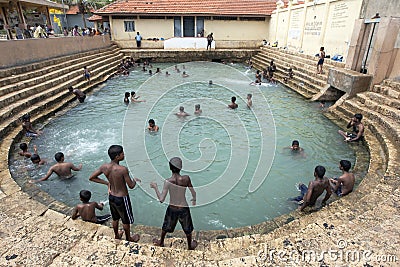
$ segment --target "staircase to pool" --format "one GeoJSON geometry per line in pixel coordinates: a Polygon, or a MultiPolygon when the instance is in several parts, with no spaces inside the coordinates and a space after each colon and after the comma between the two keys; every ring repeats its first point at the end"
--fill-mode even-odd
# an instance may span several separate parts
{"type": "Polygon", "coordinates": [[[264,70],[270,65],[270,61],[273,60],[277,67],[277,71],[273,74],[275,79],[291,88],[308,99],[312,98],[316,94],[320,92],[327,84],[328,72],[329,67],[344,68],[344,63],[332,61],[328,59],[325,60],[323,67],[324,74],[317,74],[316,66],[317,62],[317,58],[312,56],[268,46],[262,46],[260,52],[252,58],[254,67],[262,72],[264,70]],[[285,83],[284,79],[287,75],[289,69],[291,67],[294,74],[292,79],[288,79],[285,83]]]}
{"type": "MultiPolygon", "coordinates": [[[[121,57],[116,46],[106,49],[57,60],[38,63],[28,69],[0,71],[2,93],[0,99],[2,116],[0,151],[1,155],[0,198],[0,266],[195,266],[395,266],[394,261],[377,262],[376,258],[362,259],[329,257],[328,253],[338,251],[350,253],[368,251],[375,255],[397,256],[397,263],[400,259],[398,240],[400,233],[400,197],[398,164],[399,160],[399,108],[400,84],[389,80],[367,92],[360,94],[329,111],[328,115],[342,125],[357,112],[362,112],[366,126],[365,138],[370,152],[369,171],[355,192],[330,204],[318,212],[306,211],[304,215],[296,211],[279,217],[270,222],[248,227],[248,232],[243,230],[239,233],[233,229],[205,232],[197,231],[193,234],[200,244],[195,251],[186,251],[186,241],[180,229],[172,236],[167,236],[164,248],[154,247],[151,243],[152,237],[159,237],[160,230],[152,227],[136,226],[131,229],[143,235],[138,244],[114,240],[112,231],[109,227],[83,222],[57,212],[31,198],[13,180],[8,169],[8,152],[21,131],[18,120],[25,112],[31,113],[35,122],[53,114],[74,98],[66,89],[70,84],[85,91],[90,89],[82,77],[82,67],[88,65],[92,73],[92,84],[103,80],[118,63],[121,57]],[[34,82],[35,77],[45,74],[52,78],[34,82]],[[13,75],[21,78],[12,79],[13,75]]],[[[279,70],[280,64],[274,57],[279,70]]],[[[160,227],[163,217],[160,213],[160,227]]]]}
{"type": "Polygon", "coordinates": [[[47,60],[32,64],[6,69],[0,69],[0,139],[5,136],[16,127],[20,127],[20,119],[24,113],[30,113],[33,120],[50,116],[74,99],[74,95],[68,91],[68,86],[73,86],[85,92],[89,91],[94,85],[105,80],[116,68],[122,58],[119,48],[114,45],[109,48],[94,50],[88,52],[47,60]],[[91,84],[83,79],[83,67],[87,66],[91,73],[91,84]]]}
{"type": "Polygon", "coordinates": [[[344,126],[355,113],[361,113],[364,117],[362,121],[365,125],[367,130],[366,137],[373,135],[377,138],[381,147],[381,158],[384,159],[383,163],[385,167],[383,175],[388,179],[396,181],[400,180],[400,152],[399,148],[400,144],[400,83],[392,80],[386,80],[380,85],[376,85],[369,91],[357,94],[355,97],[346,100],[340,105],[335,105],[331,108],[329,113],[335,119],[340,121],[344,126]]]}

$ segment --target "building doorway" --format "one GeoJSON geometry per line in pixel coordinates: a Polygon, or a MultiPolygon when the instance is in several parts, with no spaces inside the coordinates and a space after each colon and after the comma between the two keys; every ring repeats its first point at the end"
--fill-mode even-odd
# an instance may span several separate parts
{"type": "Polygon", "coordinates": [[[195,28],[194,17],[184,17],[183,20],[183,37],[195,37],[195,28]]]}

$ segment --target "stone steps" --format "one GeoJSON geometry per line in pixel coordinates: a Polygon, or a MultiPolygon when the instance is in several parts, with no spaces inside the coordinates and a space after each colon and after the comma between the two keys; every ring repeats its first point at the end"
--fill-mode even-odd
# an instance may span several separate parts
{"type": "MultiPolygon", "coordinates": [[[[285,83],[284,78],[288,75],[278,68],[277,70],[274,74],[274,79],[289,86],[292,89],[303,96],[304,97],[308,99],[312,98],[313,95],[319,92],[320,88],[315,88],[315,86],[311,84],[308,83],[308,81],[302,79],[295,75],[294,77],[286,82],[285,83]]],[[[259,70],[261,71],[267,67],[269,65],[269,61],[268,61],[268,65],[265,63],[267,60],[263,59],[258,58],[260,57],[255,56],[253,59],[254,67],[259,70]]]]}
{"type": "Polygon", "coordinates": [[[388,97],[386,96],[378,93],[372,92],[374,91],[370,91],[362,95],[359,96],[362,97],[366,99],[368,98],[376,103],[384,104],[385,105],[394,109],[400,110],[400,100],[394,99],[396,98],[388,97]]]}
{"type": "Polygon", "coordinates": [[[390,80],[391,79],[386,79],[385,81],[384,79],[383,85],[386,86],[390,87],[390,88],[399,92],[400,92],[400,81],[390,80]]]}
{"type": "Polygon", "coordinates": [[[390,99],[390,98],[373,93],[369,92],[368,92],[364,94],[358,94],[356,97],[357,101],[361,103],[365,106],[367,106],[372,110],[373,110],[379,113],[384,116],[386,116],[393,119],[398,123],[400,123],[400,101],[390,99]]]}
{"type": "Polygon", "coordinates": [[[290,67],[291,67],[294,74],[294,79],[300,79],[304,82],[309,83],[312,78],[313,85],[318,86],[318,88],[322,88],[326,85],[327,75],[316,75],[315,70],[311,71],[307,69],[310,66],[302,65],[298,66],[290,64],[286,61],[279,59],[273,58],[272,56],[263,54],[262,52],[252,58],[262,62],[261,65],[265,66],[264,69],[269,66],[271,59],[278,65],[277,70],[284,74],[286,76],[290,67]]]}
{"type": "MultiPolygon", "coordinates": [[[[398,237],[400,233],[399,216],[399,208],[400,194],[398,181],[389,181],[382,175],[386,172],[385,157],[389,154],[389,169],[394,169],[391,149],[397,149],[391,145],[392,140],[382,138],[395,132],[383,129],[396,121],[364,105],[359,97],[347,101],[330,113],[345,125],[357,108],[365,115],[366,126],[366,137],[371,155],[369,172],[354,193],[331,203],[317,212],[293,213],[273,219],[273,223],[279,227],[265,235],[260,228],[259,234],[236,237],[234,231],[230,230],[223,231],[230,237],[221,239],[202,239],[201,231],[198,238],[200,241],[197,251],[187,251],[185,238],[167,237],[165,248],[151,246],[151,237],[159,237],[159,228],[156,234],[143,233],[139,244],[114,240],[111,228],[71,219],[34,200],[25,193],[16,188],[9,190],[4,182],[5,178],[15,183],[7,170],[2,171],[0,182],[1,188],[7,195],[0,197],[0,266],[169,266],[342,266],[349,266],[349,262],[342,262],[332,259],[327,253],[323,261],[308,262],[304,261],[297,262],[279,258],[279,251],[300,253],[311,250],[318,252],[338,249],[338,240],[346,240],[346,248],[344,252],[372,250],[375,255],[398,255],[398,237]],[[372,115],[380,117],[382,121],[387,121],[386,127],[380,127],[382,122],[376,123],[372,115]],[[17,255],[16,259],[6,260],[6,256],[17,255]],[[275,250],[273,261],[267,258],[275,250]],[[381,151],[383,144],[385,153],[381,151]]],[[[72,81],[65,81],[54,88],[58,93],[42,100],[29,107],[34,124],[52,115],[73,100],[74,96],[62,88],[72,81]]],[[[119,62],[115,62],[92,69],[92,85],[108,76],[105,72],[117,66],[119,62]]],[[[7,155],[17,131],[15,128],[11,137],[9,132],[5,132],[6,137],[1,139],[1,145],[8,144],[1,152],[7,155]]],[[[85,81],[81,81],[76,86],[85,91],[90,89],[85,81]]],[[[363,262],[355,262],[354,266],[367,264],[363,262]]],[[[387,172],[386,175],[395,176],[394,172],[387,172]]],[[[378,102],[378,98],[367,98],[378,102]]],[[[374,266],[380,263],[368,262],[374,266]]]]}
{"type": "Polygon", "coordinates": [[[12,84],[1,89],[10,92],[0,97],[0,108],[2,108],[21,99],[24,99],[51,86],[52,87],[56,85],[60,82],[64,82],[68,79],[71,79],[71,86],[78,80],[73,78],[76,76],[82,79],[83,67],[88,66],[90,71],[98,65],[98,62],[103,60],[107,61],[111,58],[115,58],[114,52],[109,52],[101,55],[102,56],[94,55],[80,59],[79,57],[75,63],[68,62],[67,66],[64,62],[63,66],[57,66],[57,68],[47,68],[39,71],[47,73],[47,74],[37,78],[33,78],[22,82],[12,84]]]}
{"type": "MultiPolygon", "coordinates": [[[[53,65],[46,65],[41,68],[38,68],[30,72],[26,73],[13,75],[9,77],[2,79],[0,93],[0,97],[10,93],[33,85],[39,82],[42,82],[54,78],[56,71],[66,68],[66,61],[68,67],[75,67],[75,64],[77,64],[94,59],[100,55],[91,53],[85,56],[73,58],[69,56],[65,58],[61,58],[53,65]]],[[[114,48],[110,48],[106,49],[101,49],[101,56],[110,55],[119,51],[114,48]]],[[[81,64],[79,67],[83,67],[81,64]]]]}
{"type": "MultiPolygon", "coordinates": [[[[285,50],[281,50],[267,47],[261,47],[261,52],[252,58],[255,67],[262,72],[269,64],[272,59],[277,66],[277,70],[274,74],[274,78],[285,84],[284,80],[287,76],[288,69],[292,68],[294,74],[293,78],[288,80],[286,84],[291,88],[306,98],[311,98],[327,86],[327,78],[328,72],[326,71],[323,75],[316,74],[316,63],[315,58],[300,54],[296,54],[285,50]]],[[[327,63],[326,67],[343,67],[345,64],[333,64],[327,63]]]]}
{"type": "Polygon", "coordinates": [[[76,59],[78,57],[84,57],[97,54],[102,53],[111,49],[115,51],[119,51],[119,49],[116,45],[112,45],[108,48],[97,49],[67,56],[63,56],[25,65],[17,66],[10,68],[0,69],[0,86],[7,85],[5,84],[10,84],[9,80],[15,82],[26,77],[31,78],[36,76],[29,73],[33,73],[37,70],[48,67],[54,65],[67,62],[68,61],[76,59]],[[15,76],[19,75],[19,77],[15,76]]]}
{"type": "MultiPolygon", "coordinates": [[[[317,56],[309,55],[292,51],[288,50],[282,50],[282,49],[265,46],[264,45],[261,49],[268,52],[273,54],[284,55],[288,58],[290,58],[294,60],[294,61],[298,61],[308,65],[314,65],[316,69],[317,60],[317,56]]],[[[344,68],[346,63],[333,61],[327,58],[326,58],[324,62],[324,66],[331,67],[344,68]]]]}
{"type": "MultiPolygon", "coordinates": [[[[0,114],[2,121],[0,125],[0,136],[4,136],[12,129],[19,126],[20,123],[19,118],[26,113],[35,114],[41,112],[51,106],[63,101],[66,98],[72,101],[75,97],[67,90],[67,87],[73,84],[78,87],[83,91],[87,91],[88,82],[83,80],[80,69],[76,71],[64,74],[58,79],[56,83],[50,82],[46,84],[45,88],[39,87],[35,87],[36,93],[27,98],[22,99],[10,105],[8,110],[3,108],[0,114]]],[[[109,73],[116,69],[122,56],[120,53],[112,57],[108,57],[104,60],[96,63],[90,66],[92,75],[91,80],[93,85],[98,80],[102,81],[104,77],[105,73],[109,73]]]]}
{"type": "Polygon", "coordinates": [[[397,90],[391,87],[383,85],[376,85],[370,90],[373,92],[384,95],[388,96],[395,99],[400,99],[400,90],[397,90]]]}
{"type": "Polygon", "coordinates": [[[297,59],[293,59],[289,57],[285,54],[276,54],[270,53],[264,50],[261,50],[260,54],[263,54],[277,62],[281,62],[281,65],[285,66],[285,71],[286,71],[291,67],[294,71],[296,70],[299,72],[294,74],[302,74],[309,78],[311,77],[317,81],[321,82],[322,83],[326,83],[326,81],[328,77],[328,72],[326,71],[322,74],[317,74],[316,71],[316,66],[315,62],[311,64],[309,64],[302,62],[297,61],[297,59]]]}
{"type": "Polygon", "coordinates": [[[364,98],[363,94],[358,94],[358,96],[352,99],[346,101],[340,106],[336,107],[335,112],[341,112],[341,115],[349,119],[356,113],[360,113],[364,115],[363,121],[365,126],[377,139],[382,148],[383,153],[379,153],[382,158],[386,158],[385,165],[384,175],[391,176],[395,176],[400,174],[398,163],[400,156],[398,149],[400,142],[400,124],[395,120],[378,112],[374,111],[374,109],[380,109],[386,106],[379,105],[378,103],[374,104],[370,103],[366,105],[359,100],[364,98]]]}

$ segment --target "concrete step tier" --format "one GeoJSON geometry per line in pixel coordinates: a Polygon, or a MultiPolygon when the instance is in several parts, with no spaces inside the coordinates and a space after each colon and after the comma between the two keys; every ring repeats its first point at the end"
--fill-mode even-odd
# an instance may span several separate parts
{"type": "MultiPolygon", "coordinates": [[[[277,54],[285,55],[287,57],[293,59],[293,61],[298,61],[304,63],[302,64],[312,65],[316,66],[317,61],[317,57],[312,55],[308,55],[303,53],[300,53],[293,51],[276,48],[268,46],[262,46],[261,49],[270,53],[277,54]]],[[[343,68],[345,67],[345,63],[341,62],[333,61],[327,58],[326,58],[324,62],[324,65],[328,67],[332,67],[343,68]]]]}
{"type": "MultiPolygon", "coordinates": [[[[395,173],[385,171],[395,167],[391,165],[393,154],[392,141],[387,135],[398,133],[384,128],[395,122],[375,111],[369,111],[359,98],[346,102],[330,113],[343,124],[358,111],[365,115],[366,131],[365,137],[369,147],[370,154],[369,171],[355,191],[349,195],[329,204],[317,212],[307,211],[303,214],[296,211],[274,219],[272,230],[261,228],[266,226],[249,226],[249,232],[252,228],[259,227],[258,233],[235,237],[234,230],[225,230],[229,237],[219,238],[217,230],[213,239],[203,238],[201,232],[195,235],[200,241],[196,251],[187,251],[185,237],[168,237],[165,248],[154,247],[151,243],[152,237],[159,237],[160,231],[150,234],[135,226],[132,231],[141,233],[141,241],[136,244],[131,242],[114,240],[112,229],[108,227],[71,219],[70,217],[54,211],[47,206],[36,201],[18,187],[7,169],[7,160],[0,162],[4,169],[0,178],[0,188],[3,192],[0,196],[0,266],[169,266],[323,266],[348,266],[350,263],[327,255],[321,262],[318,257],[331,250],[347,252],[371,250],[376,255],[398,255],[398,237],[400,233],[398,217],[400,197],[399,184],[395,173]],[[288,261],[286,256],[293,252],[301,252],[313,251],[317,256],[317,260],[311,261],[301,260],[297,262],[292,259],[288,261]],[[345,248],[337,247],[340,240],[344,241],[345,248]],[[383,119],[389,124],[381,128],[383,119]],[[372,115],[383,117],[380,122],[372,115]],[[5,257],[13,255],[17,256],[11,260],[5,257]]],[[[24,111],[32,113],[33,124],[51,116],[73,100],[74,96],[64,89],[72,80],[65,80],[54,86],[55,94],[48,98],[44,97],[24,111]]],[[[116,67],[120,61],[113,62],[91,68],[92,74],[92,85],[108,77],[110,70],[116,67]]],[[[9,129],[0,140],[1,152],[5,153],[4,158],[8,159],[8,152],[20,129],[9,129]]],[[[84,91],[91,90],[86,81],[75,75],[73,79],[78,79],[76,86],[84,91]]],[[[365,262],[361,260],[356,262],[354,266],[370,264],[381,264],[374,262],[365,262]]],[[[21,115],[16,114],[7,120],[17,120],[21,115]]]]}
{"type": "MultiPolygon", "coordinates": [[[[310,98],[321,91],[327,84],[327,70],[323,75],[316,74],[316,68],[315,61],[307,58],[302,58],[301,56],[290,53],[288,51],[262,47],[261,52],[252,58],[255,67],[262,72],[269,64],[272,59],[277,66],[277,70],[274,74],[279,81],[283,83],[289,68],[292,68],[294,74],[293,78],[287,81],[288,86],[302,95],[307,98],[310,98]]],[[[343,66],[341,65],[330,65],[326,64],[330,67],[343,66]]]]}
{"type": "MultiPolygon", "coordinates": [[[[68,65],[64,63],[51,70],[45,70],[46,75],[40,75],[39,77],[33,78],[6,86],[1,91],[6,91],[10,93],[5,94],[0,97],[0,108],[2,108],[16,102],[17,100],[26,98],[39,91],[35,90],[39,88],[43,89],[57,85],[60,80],[64,81],[77,77],[83,78],[83,67],[88,66],[90,72],[92,72],[92,68],[96,68],[99,64],[98,62],[107,62],[111,58],[119,57],[118,52],[108,51],[100,55],[93,55],[82,58],[77,58],[75,62],[72,63],[68,61],[68,65]]],[[[72,81],[70,85],[74,84],[72,81]]]]}
{"type": "Polygon", "coordinates": [[[2,81],[2,85],[0,91],[0,96],[2,96],[10,93],[33,85],[39,82],[52,79],[61,71],[67,66],[71,67],[80,68],[82,69],[85,61],[90,61],[96,59],[96,57],[109,55],[120,52],[116,49],[107,48],[109,49],[103,49],[97,54],[92,54],[85,56],[70,58],[71,56],[64,58],[60,58],[58,63],[54,65],[49,65],[35,70],[26,74],[14,75],[8,78],[4,78],[2,81]]]}
{"type": "Polygon", "coordinates": [[[400,81],[398,80],[387,79],[385,80],[384,80],[383,84],[384,86],[388,86],[394,90],[398,91],[399,93],[400,91],[400,81]]]}
{"type": "Polygon", "coordinates": [[[398,110],[400,110],[400,100],[392,97],[389,97],[385,95],[371,91],[370,92],[366,92],[364,96],[364,94],[362,95],[360,94],[361,97],[365,97],[366,100],[368,98],[376,103],[379,103],[379,105],[384,104],[384,105],[392,108],[398,110]]]}
{"type": "MultiPolygon", "coordinates": [[[[91,88],[88,82],[84,80],[81,69],[75,69],[75,67],[64,64],[67,66],[61,70],[65,71],[58,74],[56,78],[31,87],[23,90],[17,94],[13,94],[13,101],[5,101],[9,105],[1,109],[0,116],[1,120],[0,127],[0,137],[4,136],[15,127],[20,127],[20,118],[23,114],[28,113],[34,115],[39,113],[53,105],[55,105],[59,102],[64,102],[64,98],[70,101],[75,97],[66,89],[72,85],[79,88],[83,91],[87,91],[91,88]]],[[[97,84],[99,81],[103,81],[104,77],[116,70],[123,55],[117,52],[113,52],[113,54],[108,54],[104,56],[100,55],[96,58],[101,60],[91,59],[90,61],[79,63],[87,65],[92,74],[91,81],[91,85],[97,84]]]]}
{"type": "MultiPolygon", "coordinates": [[[[316,87],[312,84],[306,83],[302,79],[294,77],[286,82],[284,80],[285,77],[287,77],[286,73],[282,72],[281,70],[277,69],[277,70],[274,74],[274,79],[280,82],[285,84],[293,90],[295,91],[304,97],[308,99],[312,98],[313,95],[319,92],[320,88],[314,88],[316,87]]],[[[266,65],[265,64],[265,59],[263,60],[259,59],[259,57],[253,57],[253,66],[260,71],[264,69],[266,65]]]]}
{"type": "MultiPolygon", "coordinates": [[[[400,156],[400,152],[398,148],[400,143],[399,137],[400,135],[400,123],[395,120],[376,111],[373,109],[379,109],[386,106],[373,106],[373,104],[368,104],[366,105],[362,103],[365,92],[352,99],[347,100],[333,111],[334,114],[339,113],[338,117],[342,116],[348,120],[356,113],[360,113],[364,115],[363,121],[365,126],[376,138],[381,147],[382,151],[379,156],[384,159],[384,167],[385,165],[384,175],[391,176],[395,176],[400,174],[398,163],[400,156]]],[[[364,134],[366,137],[367,133],[364,134]]]]}
{"type": "Polygon", "coordinates": [[[300,75],[300,74],[304,75],[309,78],[311,77],[317,81],[319,81],[326,84],[326,82],[328,77],[328,73],[327,69],[331,66],[329,66],[325,69],[324,74],[317,74],[316,71],[316,64],[307,64],[303,62],[296,61],[297,59],[288,58],[288,56],[284,54],[276,54],[268,52],[264,50],[260,50],[262,51],[258,54],[262,54],[269,58],[275,62],[279,62],[279,64],[285,69],[286,73],[290,67],[291,67],[295,74],[300,75]]]}
{"type": "Polygon", "coordinates": [[[265,66],[263,70],[267,68],[270,64],[270,60],[271,62],[272,58],[277,66],[277,71],[280,71],[286,75],[287,75],[289,68],[292,67],[293,74],[294,78],[300,79],[308,83],[313,82],[311,83],[319,88],[324,87],[327,83],[327,75],[319,75],[315,73],[315,69],[314,71],[308,70],[309,66],[303,65],[297,66],[293,66],[289,62],[279,59],[275,59],[270,55],[266,55],[262,52],[252,58],[252,60],[256,60],[263,63],[261,65],[265,66]]]}
{"type": "Polygon", "coordinates": [[[400,89],[395,89],[395,87],[391,87],[386,85],[376,85],[370,90],[373,92],[374,92],[388,96],[395,99],[400,99],[400,89]]]}
{"type": "Polygon", "coordinates": [[[35,71],[41,69],[62,63],[68,62],[70,60],[74,60],[81,57],[85,57],[91,55],[97,55],[111,49],[115,51],[120,51],[116,45],[112,45],[108,48],[105,48],[92,50],[76,54],[54,58],[47,60],[41,61],[34,63],[17,66],[9,68],[0,69],[0,87],[5,85],[10,84],[9,79],[14,80],[14,82],[28,78],[36,77],[35,71]],[[16,76],[19,75],[19,77],[16,76]]]}

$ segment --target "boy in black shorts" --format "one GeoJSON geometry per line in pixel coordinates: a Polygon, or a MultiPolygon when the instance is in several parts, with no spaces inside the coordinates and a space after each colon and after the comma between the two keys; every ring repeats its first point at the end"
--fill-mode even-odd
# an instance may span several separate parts
{"type": "Polygon", "coordinates": [[[127,241],[137,242],[141,237],[137,234],[130,236],[130,226],[134,221],[131,204],[126,184],[131,190],[136,186],[136,182],[141,182],[141,180],[137,178],[131,179],[127,168],[119,165],[120,161],[124,160],[124,152],[122,146],[118,145],[112,145],[108,150],[108,154],[112,162],[103,164],[99,169],[92,173],[89,179],[91,181],[107,185],[109,193],[109,199],[110,209],[113,221],[112,224],[115,236],[115,239],[121,239],[123,232],[118,232],[119,219],[122,220],[123,227],[127,241]],[[97,176],[103,174],[107,177],[108,181],[103,180],[97,176]]]}
{"type": "Polygon", "coordinates": [[[190,177],[186,175],[180,175],[180,171],[182,168],[182,160],[178,157],[174,157],[169,162],[170,170],[172,171],[172,175],[169,179],[165,180],[162,192],[159,192],[157,184],[154,182],[150,183],[150,187],[154,189],[160,202],[163,203],[169,191],[170,195],[170,202],[166,212],[162,229],[161,240],[153,239],[153,243],[158,246],[164,247],[164,240],[167,232],[173,233],[178,220],[181,224],[182,228],[186,235],[189,250],[194,250],[197,246],[197,241],[192,240],[193,225],[189,207],[185,196],[186,188],[189,188],[192,195],[192,205],[196,205],[196,193],[191,183],[190,177]]]}

